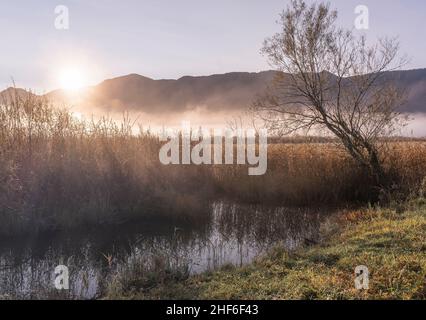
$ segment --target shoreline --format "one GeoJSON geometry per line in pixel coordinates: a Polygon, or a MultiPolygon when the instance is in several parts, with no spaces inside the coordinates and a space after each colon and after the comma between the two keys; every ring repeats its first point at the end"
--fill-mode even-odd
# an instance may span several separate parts
{"type": "Polygon", "coordinates": [[[348,210],[322,225],[322,241],[318,244],[302,247],[290,253],[278,247],[265,256],[260,257],[251,264],[241,267],[226,265],[218,271],[204,273],[183,279],[171,276],[165,281],[160,281],[148,288],[123,288],[118,278],[114,279],[108,289],[104,299],[199,299],[250,300],[276,299],[280,300],[297,299],[426,299],[426,200],[418,199],[405,205],[403,213],[395,209],[369,208],[357,210],[348,210]],[[369,290],[357,290],[354,284],[355,277],[354,270],[357,265],[365,265],[370,269],[369,290]]]}

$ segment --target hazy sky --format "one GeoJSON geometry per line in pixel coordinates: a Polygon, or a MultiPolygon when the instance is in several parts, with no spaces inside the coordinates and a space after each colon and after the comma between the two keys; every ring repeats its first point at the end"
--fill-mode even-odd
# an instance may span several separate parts
{"type": "MultiPolygon", "coordinates": [[[[12,76],[19,87],[32,88],[40,92],[59,87],[58,74],[62,67],[75,66],[85,71],[87,83],[96,84],[104,79],[131,73],[137,73],[154,78],[178,78],[184,75],[204,75],[234,71],[259,71],[269,68],[265,58],[259,54],[263,39],[271,35],[279,29],[276,23],[278,15],[287,4],[287,0],[217,0],[213,1],[193,0],[115,0],[71,0],[49,1],[0,0],[0,88],[10,86],[12,76]],[[54,10],[57,5],[65,5],[69,8],[70,30],[56,30],[54,26],[55,15],[54,10]]],[[[370,29],[366,32],[370,38],[385,35],[399,36],[402,43],[402,50],[413,59],[407,68],[426,68],[426,1],[422,0],[350,0],[338,1],[330,1],[339,11],[339,23],[352,28],[356,16],[354,10],[357,5],[368,5],[370,12],[370,29]]]]}

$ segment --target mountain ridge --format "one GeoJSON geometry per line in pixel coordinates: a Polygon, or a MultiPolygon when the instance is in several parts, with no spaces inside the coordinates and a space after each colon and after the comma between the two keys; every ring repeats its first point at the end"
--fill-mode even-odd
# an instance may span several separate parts
{"type": "MultiPolygon", "coordinates": [[[[96,85],[84,88],[80,93],[71,97],[66,91],[59,89],[40,95],[55,103],[65,105],[70,104],[83,110],[93,108],[109,112],[129,110],[140,111],[147,113],[157,114],[201,109],[213,112],[233,111],[246,109],[257,95],[262,93],[273,78],[276,71],[268,70],[257,72],[232,72],[202,76],[184,76],[177,79],[161,79],[157,80],[134,73],[104,80],[96,85]]],[[[407,102],[402,111],[410,113],[422,112],[426,114],[426,68],[388,72],[396,79],[398,84],[407,90],[408,96],[407,102]]],[[[0,92],[1,96],[11,93],[12,87],[0,92]]],[[[20,95],[24,94],[23,89],[16,88],[20,95]]]]}

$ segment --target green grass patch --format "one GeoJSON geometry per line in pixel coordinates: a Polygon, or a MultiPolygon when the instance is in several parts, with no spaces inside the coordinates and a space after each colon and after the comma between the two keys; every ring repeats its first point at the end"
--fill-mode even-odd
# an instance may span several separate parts
{"type": "Polygon", "coordinates": [[[401,213],[388,209],[371,209],[361,210],[355,214],[345,213],[329,225],[321,245],[301,248],[293,252],[287,252],[280,248],[276,248],[266,256],[258,259],[253,263],[241,268],[226,267],[216,272],[206,273],[167,283],[161,282],[147,290],[141,288],[128,291],[124,288],[109,288],[108,298],[131,299],[156,299],[160,298],[173,299],[424,299],[426,294],[426,209],[425,206],[407,210],[401,213]],[[370,283],[368,290],[356,290],[354,283],[354,268],[360,264],[369,267],[370,283]]]}

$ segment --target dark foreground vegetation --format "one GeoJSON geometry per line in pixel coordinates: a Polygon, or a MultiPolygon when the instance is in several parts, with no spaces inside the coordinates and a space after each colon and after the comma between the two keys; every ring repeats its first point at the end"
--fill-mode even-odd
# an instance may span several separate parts
{"type": "Polygon", "coordinates": [[[153,217],[192,222],[204,214],[207,201],[225,196],[248,202],[275,204],[290,206],[317,206],[386,201],[390,198],[402,199],[417,189],[426,174],[426,143],[422,141],[392,142],[388,144],[384,166],[386,173],[393,180],[392,189],[385,192],[375,188],[373,180],[339,147],[332,142],[322,143],[271,143],[268,150],[268,170],[264,176],[248,176],[246,167],[241,165],[203,166],[188,165],[164,166],[159,162],[158,153],[161,144],[156,136],[144,131],[135,134],[133,123],[125,117],[120,125],[107,119],[98,121],[79,121],[70,112],[51,107],[47,102],[29,95],[25,97],[11,96],[0,107],[0,235],[5,236],[126,222],[137,219],[153,217]]]}

